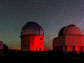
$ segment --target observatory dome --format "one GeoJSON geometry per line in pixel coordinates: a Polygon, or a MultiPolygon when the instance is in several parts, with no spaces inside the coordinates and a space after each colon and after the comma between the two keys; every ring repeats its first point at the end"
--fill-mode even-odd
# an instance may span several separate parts
{"type": "Polygon", "coordinates": [[[21,35],[37,35],[44,36],[44,32],[42,27],[38,24],[35,22],[29,22],[23,26],[21,33],[21,35]]]}
{"type": "Polygon", "coordinates": [[[59,32],[59,36],[66,35],[81,35],[82,33],[82,31],[77,27],[73,24],[71,24],[71,25],[63,27],[59,32]]]}

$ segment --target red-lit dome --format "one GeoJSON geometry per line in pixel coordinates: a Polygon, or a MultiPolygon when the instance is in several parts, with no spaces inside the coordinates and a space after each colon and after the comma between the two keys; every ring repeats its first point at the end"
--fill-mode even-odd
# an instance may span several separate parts
{"type": "Polygon", "coordinates": [[[82,33],[80,29],[73,24],[70,25],[65,27],[64,26],[61,30],[60,29],[59,36],[66,35],[81,35],[82,33]]]}
{"type": "Polygon", "coordinates": [[[35,22],[28,22],[27,24],[23,26],[21,33],[21,35],[37,35],[44,36],[44,32],[42,27],[38,24],[35,22]]]}
{"type": "Polygon", "coordinates": [[[67,26],[64,31],[64,34],[75,34],[77,35],[80,34],[78,35],[82,34],[81,30],[77,27],[75,25],[71,24],[72,25],[67,26]]]}

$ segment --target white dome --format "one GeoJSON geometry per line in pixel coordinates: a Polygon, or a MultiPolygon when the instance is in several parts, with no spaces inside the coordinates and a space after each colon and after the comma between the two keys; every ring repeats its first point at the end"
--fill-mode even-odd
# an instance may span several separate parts
{"type": "Polygon", "coordinates": [[[74,34],[78,35],[79,33],[79,35],[82,34],[81,30],[77,27],[76,26],[71,24],[72,25],[67,26],[64,31],[64,34],[74,34]]]}
{"type": "Polygon", "coordinates": [[[27,24],[23,26],[21,33],[21,35],[37,35],[44,36],[44,32],[42,27],[38,24],[34,22],[28,22],[27,24]]]}
{"type": "Polygon", "coordinates": [[[82,31],[77,27],[73,24],[71,24],[71,25],[63,27],[59,32],[59,36],[66,35],[81,35],[82,33],[82,31]]]}

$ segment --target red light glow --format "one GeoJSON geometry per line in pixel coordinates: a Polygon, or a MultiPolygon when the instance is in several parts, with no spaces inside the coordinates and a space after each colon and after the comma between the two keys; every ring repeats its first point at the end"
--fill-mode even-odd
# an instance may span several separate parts
{"type": "Polygon", "coordinates": [[[44,40],[44,37],[42,36],[30,36],[30,51],[44,51],[44,42],[43,44],[44,40]]]}
{"type": "Polygon", "coordinates": [[[69,52],[72,52],[73,51],[73,47],[71,46],[69,46],[67,47],[69,52]]]}

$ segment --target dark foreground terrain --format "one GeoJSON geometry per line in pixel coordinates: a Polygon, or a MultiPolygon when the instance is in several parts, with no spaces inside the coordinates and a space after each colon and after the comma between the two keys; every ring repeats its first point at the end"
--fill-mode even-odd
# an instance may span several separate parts
{"type": "Polygon", "coordinates": [[[5,53],[5,55],[0,57],[0,63],[4,62],[5,63],[21,63],[19,62],[26,63],[33,63],[31,62],[36,63],[66,63],[64,62],[69,63],[84,63],[84,53],[77,54],[75,53],[68,53],[66,54],[62,52],[50,52],[52,51],[48,52],[20,52],[22,51],[17,52],[13,51],[8,51],[10,52],[5,53]]]}

